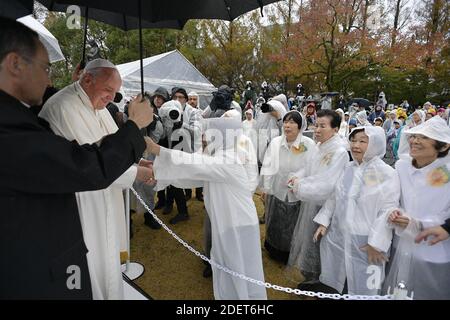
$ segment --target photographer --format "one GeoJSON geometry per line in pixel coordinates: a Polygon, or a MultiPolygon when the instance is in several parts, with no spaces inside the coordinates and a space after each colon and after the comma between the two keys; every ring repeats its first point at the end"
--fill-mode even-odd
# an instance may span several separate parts
{"type": "Polygon", "coordinates": [[[248,101],[251,101],[251,104],[254,105],[256,101],[257,97],[256,92],[255,92],[251,81],[247,81],[246,84],[245,90],[242,94],[242,96],[241,107],[243,108],[247,105],[248,101]]]}
{"type": "MultiPolygon", "coordinates": [[[[162,117],[165,132],[168,139],[168,145],[170,149],[176,149],[191,153],[201,149],[201,133],[200,121],[202,118],[202,114],[201,110],[194,108],[187,103],[188,97],[186,90],[182,88],[176,87],[172,89],[172,101],[165,104],[161,107],[162,117]],[[181,112],[177,116],[177,108],[181,112]]],[[[169,214],[173,208],[173,201],[175,200],[178,210],[178,214],[170,220],[171,225],[189,219],[188,211],[186,203],[186,198],[191,196],[188,189],[185,196],[183,190],[170,185],[167,190],[167,201],[162,214],[169,214]]]]}
{"type": "Polygon", "coordinates": [[[266,81],[262,81],[264,82],[261,85],[261,94],[267,102],[271,97],[270,90],[268,83],[266,81]]]}

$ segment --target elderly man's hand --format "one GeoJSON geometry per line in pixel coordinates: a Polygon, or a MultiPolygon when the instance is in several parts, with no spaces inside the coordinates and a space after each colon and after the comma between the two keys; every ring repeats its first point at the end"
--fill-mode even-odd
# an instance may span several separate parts
{"type": "Polygon", "coordinates": [[[156,181],[155,181],[153,172],[152,168],[147,167],[143,166],[139,166],[138,165],[137,170],[136,180],[144,183],[148,185],[154,185],[156,181]]]}
{"type": "Polygon", "coordinates": [[[146,127],[152,122],[153,118],[153,109],[150,104],[150,102],[146,99],[142,100],[142,95],[139,94],[136,98],[131,101],[128,107],[129,116],[129,120],[131,120],[136,123],[137,126],[141,129],[146,127]]]}

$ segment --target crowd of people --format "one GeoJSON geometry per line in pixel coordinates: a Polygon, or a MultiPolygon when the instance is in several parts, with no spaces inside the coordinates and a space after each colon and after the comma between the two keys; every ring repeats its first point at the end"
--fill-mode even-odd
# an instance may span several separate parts
{"type": "MultiPolygon", "coordinates": [[[[265,287],[230,275],[217,264],[256,280],[264,281],[259,224],[265,222],[264,246],[271,258],[286,265],[285,273],[300,289],[360,295],[385,294],[402,281],[417,299],[450,299],[450,196],[450,146],[449,105],[446,109],[427,103],[414,110],[405,102],[396,108],[390,108],[383,93],[373,108],[356,103],[333,110],[308,102],[298,107],[285,95],[269,89],[265,82],[258,98],[250,81],[238,104],[233,89],[226,85],[220,86],[207,106],[201,106],[198,93],[180,87],[170,88],[160,87],[153,92],[131,99],[123,109],[116,106],[124,97],[118,96],[122,81],[116,66],[106,59],[96,59],[75,70],[72,84],[43,99],[49,80],[50,67],[47,52],[34,32],[17,22],[0,17],[0,91],[0,146],[11,154],[2,158],[0,169],[1,242],[0,298],[124,299],[120,263],[128,256],[123,190],[134,186],[152,210],[170,215],[175,201],[178,212],[170,219],[170,224],[189,223],[188,203],[195,187],[196,200],[204,202],[204,252],[214,263],[205,267],[203,276],[212,276],[215,299],[268,299],[265,287]],[[264,217],[259,222],[253,196],[259,194],[264,204],[264,217]]],[[[149,212],[144,212],[145,225],[153,229],[161,228],[149,212]]],[[[304,96],[304,87],[297,85],[297,96],[304,96]]]]}

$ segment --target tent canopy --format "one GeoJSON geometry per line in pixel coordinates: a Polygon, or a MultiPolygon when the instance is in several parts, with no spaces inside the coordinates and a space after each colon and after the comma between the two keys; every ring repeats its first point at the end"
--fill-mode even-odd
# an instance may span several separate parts
{"type": "MultiPolygon", "coordinates": [[[[147,58],[143,60],[144,76],[144,85],[145,91],[152,93],[161,86],[167,89],[170,95],[172,87],[183,87],[187,92],[193,91],[197,92],[200,98],[199,104],[202,109],[207,106],[212,96],[212,92],[217,90],[211,82],[202,74],[177,50],[168,52],[147,58]]],[[[126,96],[132,96],[140,93],[140,60],[135,61],[119,65],[117,67],[123,80],[122,89],[126,96]]]]}

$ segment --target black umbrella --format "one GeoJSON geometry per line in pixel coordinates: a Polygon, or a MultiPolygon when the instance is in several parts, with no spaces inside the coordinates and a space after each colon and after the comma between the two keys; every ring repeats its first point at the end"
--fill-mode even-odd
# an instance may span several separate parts
{"type": "Polygon", "coordinates": [[[33,13],[33,0],[18,0],[14,1],[8,0],[0,0],[0,16],[9,18],[15,20],[22,17],[33,13]]]}
{"type": "MultiPolygon", "coordinates": [[[[142,34],[142,28],[161,28],[182,29],[187,21],[177,19],[151,22],[144,20],[142,20],[141,15],[135,16],[130,16],[122,11],[118,12],[107,10],[99,9],[95,7],[102,1],[87,3],[82,7],[83,1],[74,0],[70,1],[41,0],[40,3],[46,7],[51,11],[66,12],[69,6],[75,4],[79,5],[81,15],[85,17],[83,48],[82,57],[80,67],[84,69],[85,63],[88,19],[93,19],[119,28],[125,31],[135,29],[139,29],[140,49],[141,73],[141,93],[144,94],[143,73],[143,67],[142,63],[143,59],[142,34]]],[[[141,1],[137,4],[141,6],[141,1]]]]}
{"type": "Polygon", "coordinates": [[[74,5],[98,9],[110,12],[114,12],[137,18],[141,12],[142,19],[151,22],[174,20],[186,21],[190,19],[218,19],[230,21],[245,13],[258,8],[262,8],[266,5],[281,0],[149,0],[145,1],[135,0],[122,1],[114,0],[45,0],[39,1],[49,9],[57,4],[74,5]]]}
{"type": "Polygon", "coordinates": [[[354,98],[350,100],[349,100],[347,104],[347,106],[351,106],[354,103],[358,103],[358,105],[362,107],[367,108],[372,105],[374,105],[374,103],[364,98],[354,98]]]}
{"type": "MultiPolygon", "coordinates": [[[[114,0],[99,0],[95,1],[79,0],[42,0],[41,3],[51,10],[58,10],[56,5],[77,5],[81,7],[89,7],[89,10],[97,9],[107,12],[118,13],[126,16],[138,18],[138,22],[140,45],[141,85],[141,91],[142,95],[144,91],[143,74],[143,58],[142,35],[142,29],[144,21],[154,23],[172,21],[181,21],[183,25],[189,19],[221,19],[231,21],[240,15],[257,8],[260,8],[262,13],[263,6],[281,0],[176,0],[153,0],[149,1],[135,0],[122,1],[114,0]]],[[[89,12],[89,17],[94,18],[89,12]]]]}
{"type": "MultiPolygon", "coordinates": [[[[80,5],[80,12],[81,16],[108,24],[119,28],[126,31],[140,28],[139,27],[139,16],[128,15],[124,12],[117,12],[109,10],[109,8],[103,9],[98,9],[95,7],[96,3],[95,1],[90,1],[87,6],[80,5]]],[[[142,28],[161,28],[182,29],[186,22],[186,20],[176,19],[160,21],[156,21],[152,22],[143,16],[142,19],[142,28]]],[[[79,1],[75,0],[71,1],[40,0],[39,2],[51,11],[66,12],[68,7],[73,4],[78,5],[79,1]]]]}

